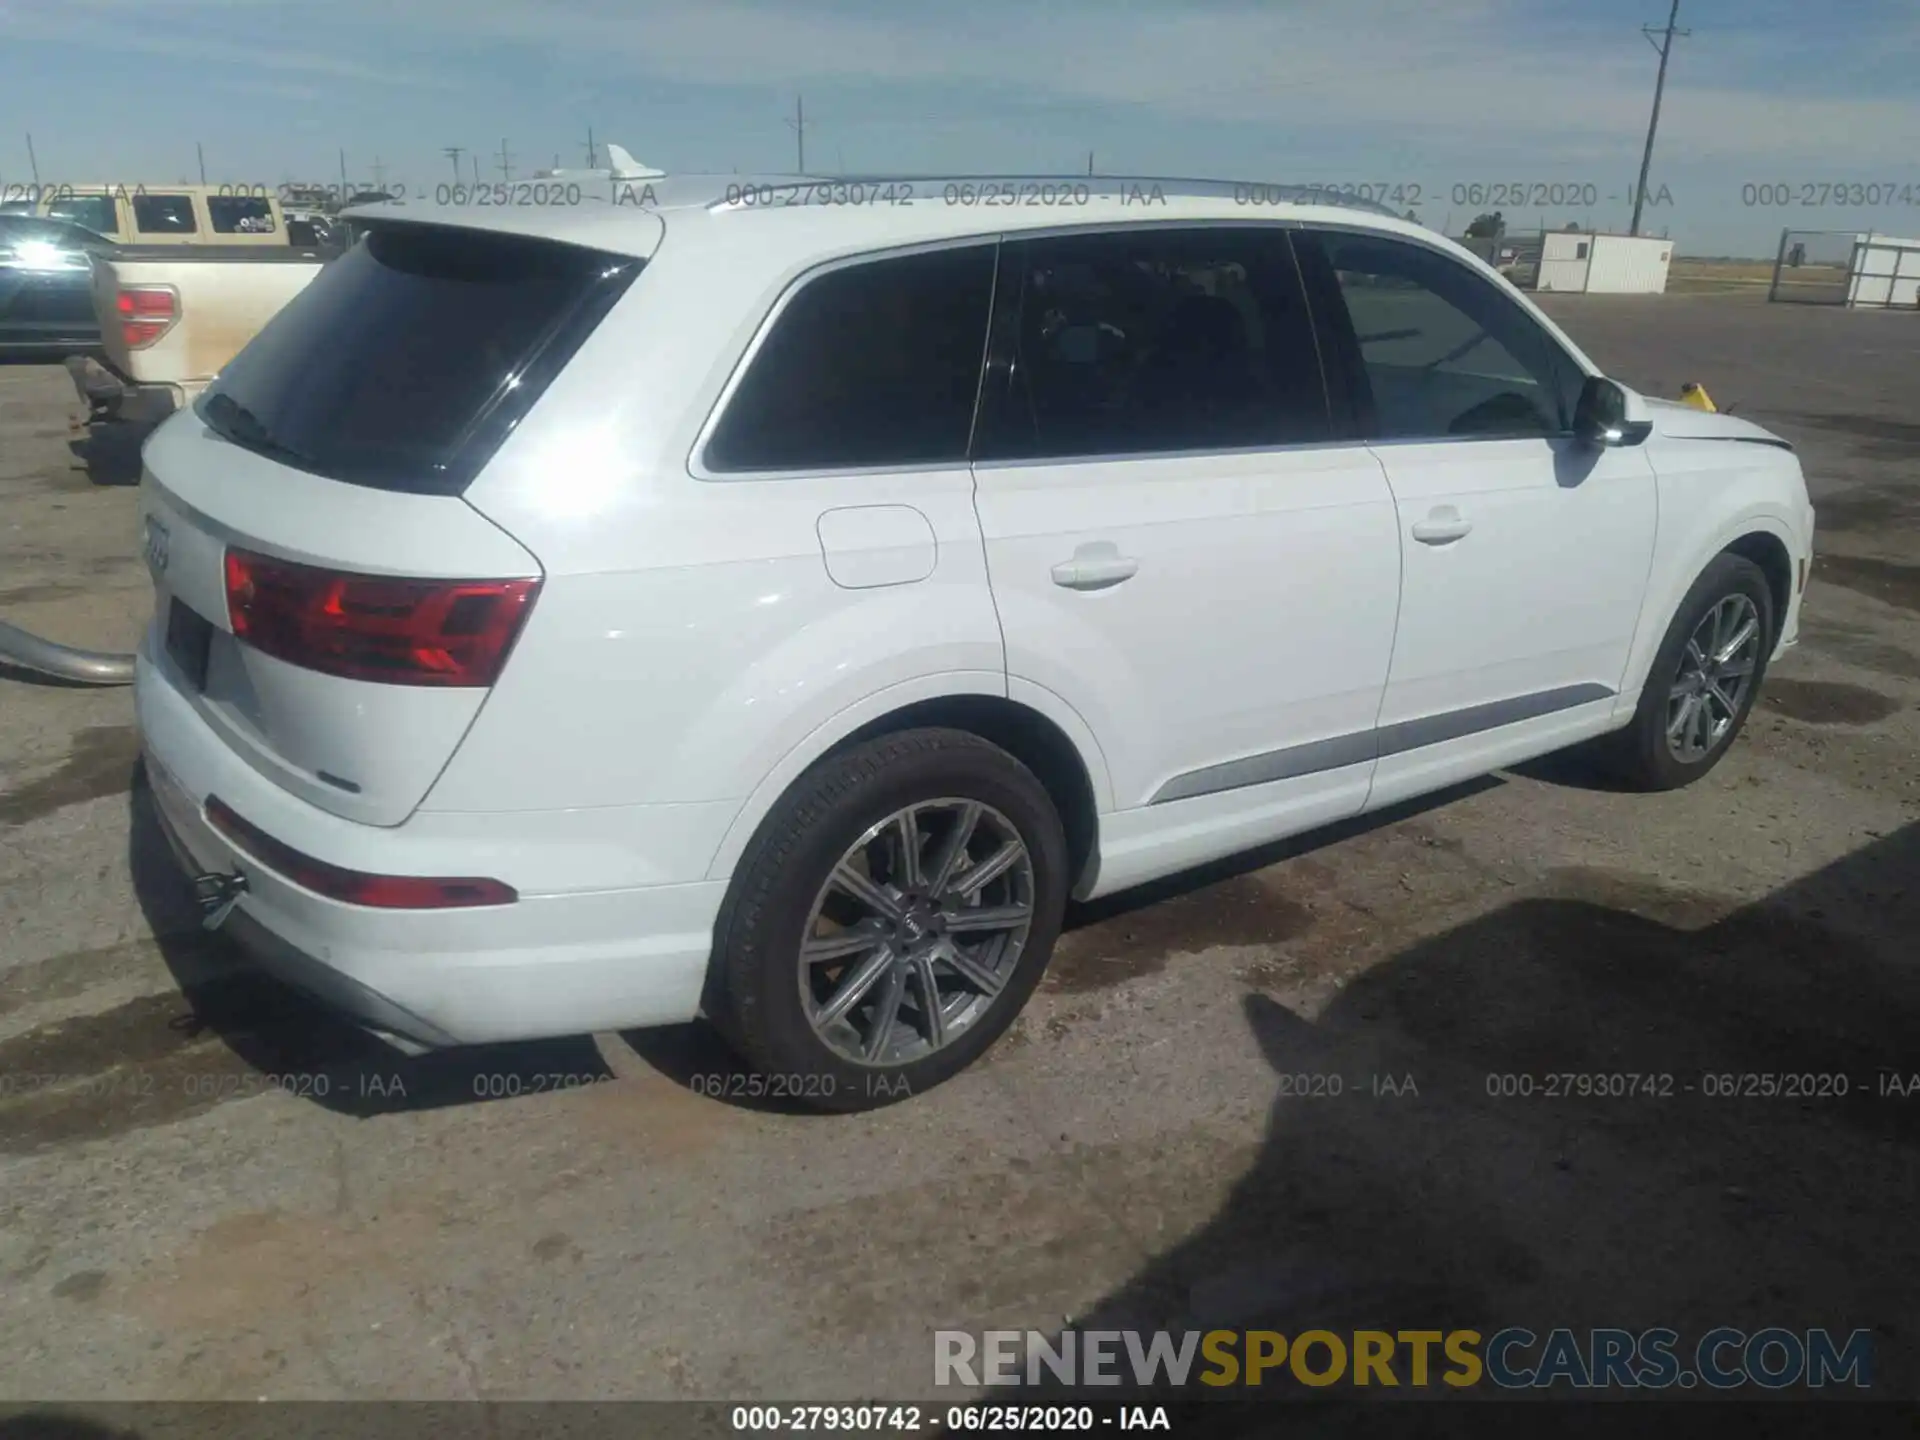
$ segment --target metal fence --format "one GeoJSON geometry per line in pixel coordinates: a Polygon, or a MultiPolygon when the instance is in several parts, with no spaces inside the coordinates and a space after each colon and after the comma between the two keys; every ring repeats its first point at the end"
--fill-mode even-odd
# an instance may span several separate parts
{"type": "Polygon", "coordinates": [[[1768,297],[1773,302],[1877,308],[1920,308],[1920,243],[1853,231],[1811,231],[1783,230],[1768,297]]]}

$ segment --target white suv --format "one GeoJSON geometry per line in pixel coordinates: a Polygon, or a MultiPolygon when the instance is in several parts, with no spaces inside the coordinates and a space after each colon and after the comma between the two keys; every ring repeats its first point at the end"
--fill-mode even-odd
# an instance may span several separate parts
{"type": "Polygon", "coordinates": [[[1639,784],[1673,788],[1711,770],[1741,727],[1770,659],[1795,639],[1815,520],[1792,448],[1751,422],[1645,399],[1608,380],[1524,297],[1453,243],[1371,208],[1291,203],[1273,188],[1143,181],[750,182],[665,180],[639,205],[397,211],[391,206],[146,448],[142,508],[158,606],[138,660],[137,704],[157,806],[215,921],[229,913],[262,963],[408,1049],[714,1019],[748,1060],[819,1106],[857,1109],[934,1085],[976,1059],[1016,1016],[1048,963],[1068,897],[1092,898],[1598,736],[1639,784]]]}

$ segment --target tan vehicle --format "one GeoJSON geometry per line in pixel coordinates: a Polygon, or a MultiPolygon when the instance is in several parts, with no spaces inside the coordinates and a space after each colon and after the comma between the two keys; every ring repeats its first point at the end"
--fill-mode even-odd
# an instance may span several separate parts
{"type": "Polygon", "coordinates": [[[277,196],[262,193],[262,186],[150,185],[46,186],[28,201],[27,213],[74,223],[119,244],[201,246],[288,246],[287,223],[277,196]]]}
{"type": "Polygon", "coordinates": [[[277,246],[121,246],[93,258],[92,295],[102,334],[98,360],[75,357],[66,362],[93,420],[153,421],[188,405],[283,306],[308,285],[339,247],[288,245],[283,238],[277,246]]]}

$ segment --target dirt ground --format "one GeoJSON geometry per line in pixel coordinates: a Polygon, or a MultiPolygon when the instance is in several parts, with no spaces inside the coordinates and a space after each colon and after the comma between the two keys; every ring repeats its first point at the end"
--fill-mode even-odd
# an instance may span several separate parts
{"type": "MultiPolygon", "coordinates": [[[[1821,526],[1802,645],[1775,670],[1744,738],[1705,784],[1665,797],[1618,795],[1562,758],[1077,913],[1041,995],[982,1066],[934,1093],[869,1117],[817,1118],[700,1094],[735,1065],[701,1027],[401,1060],[246,970],[193,928],[136,779],[130,695],[0,680],[0,1400],[930,1396],[933,1329],[1104,1327],[1630,1327],[1873,1330],[1877,1394],[1919,1395],[1920,1099],[1881,1091],[1920,1069],[1920,317],[1773,306],[1734,296],[1547,297],[1575,337],[1627,383],[1670,396],[1687,380],[1802,446],[1821,526]],[[1498,1096],[1501,1075],[1670,1074],[1668,1096],[1498,1096]],[[1719,1096],[1716,1076],[1845,1076],[1846,1094],[1819,1099],[1719,1096]]],[[[127,649],[149,597],[133,539],[131,492],[69,467],[66,376],[55,367],[0,368],[0,617],[72,644],[127,649]]]]}

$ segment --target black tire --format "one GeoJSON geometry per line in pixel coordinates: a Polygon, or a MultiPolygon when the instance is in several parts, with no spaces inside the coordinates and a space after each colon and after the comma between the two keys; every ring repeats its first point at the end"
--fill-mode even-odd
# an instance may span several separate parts
{"type": "Polygon", "coordinates": [[[741,861],[716,934],[716,1003],[708,1008],[725,1039],[782,1095],[819,1110],[849,1112],[874,1109],[923,1092],[959,1073],[988,1049],[1020,1013],[1044,971],[1058,935],[1066,901],[1068,858],[1062,823],[1045,788],[1029,769],[1012,755],[968,732],[930,728],[889,734],[830,755],[803,774],[760,827],[741,861]],[[944,797],[975,800],[999,812],[1018,832],[1032,863],[1032,918],[1025,943],[992,1003],[944,1047],[904,1065],[869,1065],[844,1057],[815,1033],[801,999],[798,951],[819,891],[844,853],[867,831],[904,806],[944,797]]]}
{"type": "Polygon", "coordinates": [[[1687,786],[1709,773],[1727,753],[1743,727],[1764,682],[1766,667],[1778,633],[1772,594],[1763,572],[1750,559],[1724,552],[1707,566],[1681,603],[1655,657],[1632,722],[1616,738],[1609,755],[1614,771],[1634,789],[1662,792],[1687,786]],[[1673,753],[1667,738],[1668,704],[1688,641],[1713,608],[1735,595],[1744,595],[1754,604],[1761,630],[1752,679],[1724,735],[1699,759],[1689,763],[1673,753]]]}

